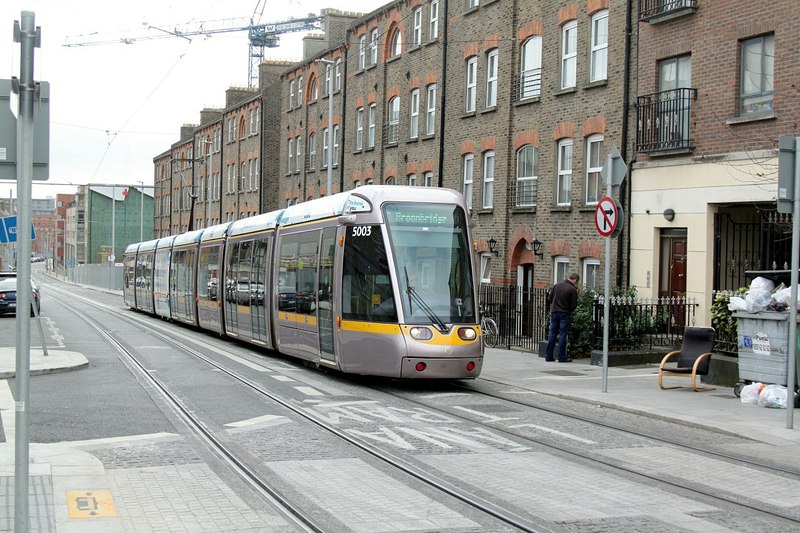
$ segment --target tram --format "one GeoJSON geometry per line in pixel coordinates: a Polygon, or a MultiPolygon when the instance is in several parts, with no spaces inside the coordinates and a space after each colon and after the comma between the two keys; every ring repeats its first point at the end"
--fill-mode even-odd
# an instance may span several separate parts
{"type": "Polygon", "coordinates": [[[477,307],[476,269],[471,252],[467,210],[462,194],[448,189],[371,185],[256,216],[168,238],[131,245],[125,250],[124,301],[130,308],[188,324],[345,373],[408,378],[476,378],[480,373],[484,356],[477,307]],[[155,290],[167,279],[168,318],[164,314],[155,290]],[[159,254],[163,246],[170,249],[166,263],[159,254]]]}

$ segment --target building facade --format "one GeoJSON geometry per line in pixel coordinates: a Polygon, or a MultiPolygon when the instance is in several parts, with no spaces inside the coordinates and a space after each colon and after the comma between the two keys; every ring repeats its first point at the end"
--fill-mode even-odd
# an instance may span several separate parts
{"type": "Polygon", "coordinates": [[[632,283],[646,296],[693,296],[700,304],[697,322],[709,324],[708,309],[715,290],[740,288],[750,283],[746,271],[790,269],[791,216],[777,214],[777,146],[780,135],[797,135],[799,64],[795,44],[800,26],[796,16],[800,8],[795,1],[762,2],[689,0],[681,2],[654,0],[644,3],[637,22],[639,41],[636,153],[632,174],[630,270],[632,283]]]}

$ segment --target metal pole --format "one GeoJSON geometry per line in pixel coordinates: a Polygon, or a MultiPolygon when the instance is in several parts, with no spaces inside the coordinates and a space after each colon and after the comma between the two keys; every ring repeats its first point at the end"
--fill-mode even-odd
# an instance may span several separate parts
{"type": "Polygon", "coordinates": [[[116,202],[115,193],[116,186],[112,186],[112,216],[111,239],[111,248],[109,256],[109,264],[113,264],[114,259],[115,241],[115,228],[116,224],[115,213],[115,206],[116,202]]]}
{"type": "Polygon", "coordinates": [[[143,220],[144,210],[143,212],[144,204],[144,183],[145,182],[141,181],[142,187],[140,190],[140,235],[139,242],[143,242],[143,220]]]}
{"type": "Polygon", "coordinates": [[[800,158],[797,152],[800,147],[800,137],[796,137],[795,142],[795,166],[793,178],[794,182],[792,234],[792,242],[791,251],[792,255],[790,280],[791,288],[790,312],[788,317],[789,325],[787,376],[787,411],[786,428],[793,429],[794,393],[796,381],[797,326],[798,269],[800,268],[800,219],[800,171],[800,158]]]}
{"type": "MultiPolygon", "coordinates": [[[[608,380],[608,359],[609,337],[610,303],[610,274],[611,236],[607,236],[605,240],[604,288],[603,337],[603,356],[602,379],[602,392],[607,392],[608,380]]],[[[610,152],[607,157],[606,170],[607,168],[607,196],[611,198],[613,193],[612,188],[612,180],[614,159],[610,152]]]]}
{"type": "Polygon", "coordinates": [[[331,69],[334,61],[326,59],[318,59],[319,63],[325,64],[328,81],[328,122],[327,143],[328,147],[327,158],[327,170],[326,197],[333,194],[332,182],[333,162],[333,103],[334,81],[334,74],[331,69]]]}
{"type": "Polygon", "coordinates": [[[21,14],[21,24],[15,20],[13,41],[21,43],[20,78],[18,82],[19,104],[17,127],[17,154],[18,158],[17,175],[18,217],[17,222],[18,260],[17,293],[16,397],[15,408],[16,415],[15,456],[15,533],[25,533],[29,532],[29,419],[27,410],[29,401],[30,336],[31,276],[31,266],[30,262],[32,213],[31,208],[33,164],[33,122],[35,87],[33,79],[34,63],[34,47],[39,46],[39,29],[35,27],[35,14],[25,10],[21,14]]]}

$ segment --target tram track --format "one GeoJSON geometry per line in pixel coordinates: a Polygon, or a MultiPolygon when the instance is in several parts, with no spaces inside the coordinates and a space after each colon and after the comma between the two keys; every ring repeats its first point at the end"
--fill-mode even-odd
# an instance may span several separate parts
{"type": "MultiPolygon", "coordinates": [[[[655,483],[694,493],[702,497],[732,505],[746,510],[782,520],[787,520],[796,528],[800,518],[797,513],[785,512],[767,502],[757,500],[747,501],[735,496],[728,497],[720,495],[714,488],[694,485],[685,481],[679,476],[669,479],[661,475],[652,475],[640,468],[630,468],[623,463],[603,454],[594,453],[591,447],[568,444],[563,439],[555,441],[547,438],[537,438],[527,433],[483,420],[477,420],[466,415],[460,410],[422,401],[407,394],[393,392],[384,388],[379,392],[431,409],[441,410],[450,416],[474,423],[478,421],[510,437],[548,448],[557,453],[563,453],[637,477],[649,483],[655,483]]],[[[628,429],[615,424],[610,424],[562,410],[554,409],[550,405],[546,408],[535,404],[477,388],[474,383],[442,382],[456,390],[460,390],[512,404],[524,408],[559,416],[607,430],[618,432],[631,437],[646,439],[661,444],[681,449],[707,457],[727,461],[734,467],[746,467],[800,481],[800,473],[793,469],[782,468],[737,455],[692,446],[674,439],[670,439],[628,429]]]]}
{"type": "MultiPolygon", "coordinates": [[[[389,466],[462,503],[510,527],[521,531],[543,533],[553,530],[543,521],[539,522],[524,518],[484,499],[475,496],[451,483],[425,472],[422,468],[355,437],[313,415],[306,409],[297,406],[293,400],[282,397],[249,378],[193,348],[146,324],[148,320],[143,317],[127,317],[120,314],[119,319],[135,325],[150,335],[192,357],[205,363],[261,396],[266,398],[317,427],[389,466]]],[[[83,319],[108,341],[130,364],[136,372],[144,377],[202,441],[255,490],[280,509],[305,531],[324,531],[311,515],[292,503],[290,499],[271,487],[269,483],[218,438],[206,426],[179,397],[175,394],[128,349],[98,320],[82,315],[83,319]]],[[[108,307],[89,299],[70,295],[95,308],[108,311],[108,307]]]]}
{"type": "MultiPolygon", "coordinates": [[[[511,527],[524,531],[547,531],[553,529],[554,524],[507,511],[502,506],[472,495],[448,481],[431,475],[412,463],[352,436],[310,414],[308,409],[296,406],[296,400],[281,397],[249,378],[229,368],[165,333],[149,327],[149,318],[132,315],[122,319],[130,321],[161,340],[211,366],[260,395],[276,403],[349,444],[439,491],[499,520],[511,527]]],[[[798,517],[764,501],[744,499],[735,495],[720,495],[711,488],[681,481],[678,477],[669,479],[632,468],[607,456],[579,446],[565,446],[563,442],[556,444],[552,439],[536,438],[524,431],[510,429],[465,415],[457,410],[444,408],[439,404],[422,401],[408,394],[392,392],[390,387],[380,387],[370,383],[371,389],[407,402],[445,413],[451,417],[481,425],[520,441],[549,449],[558,454],[567,454],[585,463],[637,479],[643,484],[663,486],[668,490],[692,493],[707,501],[718,503],[749,513],[755,513],[785,522],[790,526],[797,527],[798,517]]],[[[482,389],[477,383],[440,382],[436,385],[416,381],[412,387],[431,387],[437,390],[463,391],[468,394],[510,403],[521,408],[565,417],[577,423],[592,424],[604,430],[621,432],[632,437],[649,439],[661,445],[680,447],[691,452],[731,462],[731,466],[746,466],[797,478],[799,473],[788,469],[776,469],[770,465],[729,454],[688,446],[678,441],[628,429],[587,417],[539,405],[482,389]]],[[[85,301],[98,305],[90,300],[85,301]]]]}

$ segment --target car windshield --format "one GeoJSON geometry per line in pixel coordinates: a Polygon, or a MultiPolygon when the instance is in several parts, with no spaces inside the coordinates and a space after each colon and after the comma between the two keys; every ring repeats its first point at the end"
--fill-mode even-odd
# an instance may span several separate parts
{"type": "MultiPolygon", "coordinates": [[[[12,290],[16,290],[17,282],[17,278],[9,277],[0,278],[0,290],[8,291],[12,290]]],[[[34,290],[36,287],[32,280],[31,285],[34,290]]]]}

